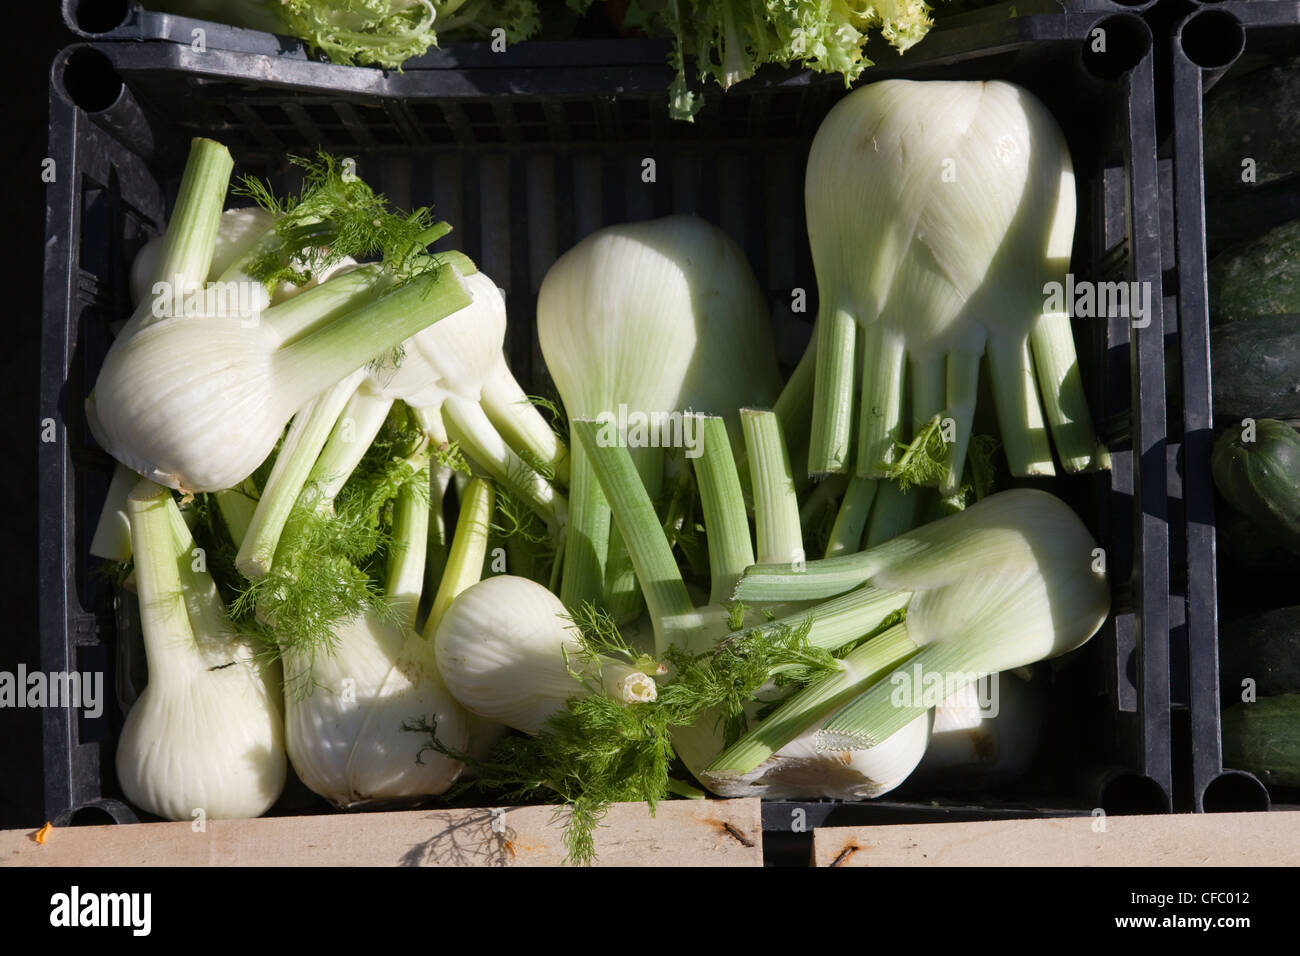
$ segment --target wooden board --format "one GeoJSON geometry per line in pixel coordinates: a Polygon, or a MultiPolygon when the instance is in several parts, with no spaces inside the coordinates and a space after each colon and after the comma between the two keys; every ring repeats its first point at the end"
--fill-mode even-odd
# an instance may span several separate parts
{"type": "MultiPolygon", "coordinates": [[[[165,865],[249,866],[274,865],[357,866],[548,866],[561,864],[565,856],[561,823],[553,822],[554,807],[525,807],[340,814],[206,822],[200,832],[187,822],[63,828],[50,831],[43,845],[34,841],[32,830],[0,831],[0,866],[142,866],[165,865]]],[[[722,801],[681,800],[661,802],[653,818],[644,804],[619,804],[611,808],[595,840],[598,866],[762,866],[760,801],[752,799],[722,801]]]]}
{"type": "Polygon", "coordinates": [[[1247,866],[1300,864],[1300,812],[1082,817],[866,827],[820,828],[814,832],[812,864],[819,866],[1247,866]]]}

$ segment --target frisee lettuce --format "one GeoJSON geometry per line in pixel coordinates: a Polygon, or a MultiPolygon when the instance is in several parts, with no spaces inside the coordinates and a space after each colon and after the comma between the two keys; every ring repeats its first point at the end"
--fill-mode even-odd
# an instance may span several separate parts
{"type": "MultiPolygon", "coordinates": [[[[764,64],[796,64],[820,73],[842,73],[847,87],[872,63],[863,51],[873,29],[901,53],[919,41],[931,28],[930,7],[922,0],[663,0],[630,0],[624,26],[652,32],[667,32],[676,38],[670,61],[676,75],[670,89],[670,115],[691,122],[703,105],[702,97],[689,87],[685,59],[692,57],[700,82],[714,81],[724,89],[751,76],[764,64]]],[[[590,0],[569,0],[580,11],[590,5],[590,0]]]]}
{"type": "Polygon", "coordinates": [[[484,39],[497,27],[503,28],[508,43],[526,39],[539,31],[540,21],[534,0],[143,0],[150,9],[296,37],[336,63],[398,69],[404,61],[420,56],[443,40],[484,39]]]}

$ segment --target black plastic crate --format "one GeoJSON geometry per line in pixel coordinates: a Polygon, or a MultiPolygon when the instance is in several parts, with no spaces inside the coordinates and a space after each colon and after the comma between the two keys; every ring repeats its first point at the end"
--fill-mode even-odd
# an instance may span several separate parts
{"type": "MultiPolygon", "coordinates": [[[[505,288],[512,323],[506,351],[517,376],[536,391],[546,387],[532,326],[537,290],[549,264],[582,236],[604,224],[691,210],[722,226],[743,246],[773,305],[780,354],[788,370],[806,345],[815,311],[790,313],[791,289],[816,290],[803,220],[803,169],[808,145],[823,115],[845,91],[840,79],[773,69],[721,96],[713,93],[695,125],[669,121],[662,44],[629,42],[612,61],[609,44],[539,43],[531,68],[413,68],[399,74],[227,51],[162,42],[74,44],[59,55],[52,70],[50,152],[60,173],[50,188],[46,256],[42,404],[60,425],[58,441],[40,447],[42,668],[115,670],[114,597],[86,552],[112,465],[86,431],[81,404],[109,341],[108,323],[127,314],[126,277],[131,255],[162,224],[193,134],[226,141],[240,171],[284,177],[286,154],[324,148],[356,158],[359,172],[399,204],[430,205],[457,228],[451,239],[505,288]],[[656,182],[641,179],[645,158],[656,160],[656,182]]],[[[1105,549],[1114,589],[1113,615],[1097,637],[1057,676],[1053,722],[1041,765],[1015,792],[951,800],[916,792],[866,804],[773,804],[765,815],[774,833],[791,833],[791,807],[803,807],[805,821],[912,820],[959,812],[962,819],[1166,810],[1172,808],[1164,378],[1161,299],[1155,294],[1150,324],[1138,330],[1121,317],[1076,322],[1081,370],[1115,469],[1044,483],[1075,506],[1105,549]]],[[[1080,193],[1073,271],[1082,279],[1139,281],[1159,290],[1161,260],[1150,30],[1132,13],[1028,16],[944,31],[923,57],[918,48],[863,78],[1011,79],[1035,91],[1059,118],[1070,144],[1080,193]],[[1094,51],[1099,28],[1107,51],[1094,51]]],[[[59,710],[45,715],[46,809],[56,825],[87,818],[87,808],[131,821],[111,771],[120,707],[97,721],[59,710]]],[[[327,808],[308,794],[295,811],[327,808]]]]}
{"type": "MultiPolygon", "coordinates": [[[[1203,169],[1202,96],[1227,73],[1252,61],[1300,53],[1300,4],[1289,0],[1240,0],[1196,7],[1174,30],[1170,39],[1172,135],[1166,146],[1172,154],[1177,282],[1176,336],[1171,338],[1171,356],[1180,378],[1181,408],[1171,408],[1171,441],[1181,441],[1181,466],[1173,476],[1172,492],[1180,549],[1185,548],[1185,575],[1181,559],[1175,574],[1175,598],[1185,595],[1189,670],[1188,737],[1191,751],[1190,778],[1192,804],[1197,811],[1267,810],[1270,794],[1253,775],[1222,766],[1218,640],[1219,603],[1215,529],[1215,491],[1209,465],[1215,434],[1212,400],[1207,275],[1206,199],[1203,169]]],[[[1270,215],[1285,215],[1285,210],[1273,208],[1270,215]]]]}
{"type": "MultiPolygon", "coordinates": [[[[74,34],[86,40],[162,40],[213,50],[263,54],[298,59],[310,58],[305,44],[294,38],[144,8],[138,0],[59,0],[63,21],[74,34]]],[[[936,31],[976,21],[991,23],[1047,15],[1077,14],[1095,20],[1099,14],[1143,13],[1155,6],[1158,0],[1023,0],[1016,2],[1007,1],[969,12],[950,14],[938,3],[936,31]]],[[[456,68],[470,66],[547,66],[555,63],[537,39],[514,44],[504,51],[493,51],[488,43],[458,43],[428,50],[423,56],[407,60],[403,68],[456,68]]],[[[599,54],[612,63],[622,62],[627,44],[641,42],[623,38],[602,43],[605,50],[599,54]]],[[[888,46],[877,35],[868,47],[872,58],[878,62],[888,46]]],[[[666,57],[668,42],[650,41],[666,57]]],[[[931,55],[923,46],[921,56],[931,55]]],[[[921,42],[934,44],[933,38],[921,42]]]]}

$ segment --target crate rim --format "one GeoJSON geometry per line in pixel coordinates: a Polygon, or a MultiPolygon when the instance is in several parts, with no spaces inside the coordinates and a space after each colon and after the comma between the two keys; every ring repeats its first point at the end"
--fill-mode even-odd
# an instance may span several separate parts
{"type": "MultiPolygon", "coordinates": [[[[1152,684],[1165,683],[1163,706],[1158,713],[1149,715],[1154,721],[1154,731],[1158,740],[1149,741],[1154,748],[1160,750],[1158,739],[1162,728],[1166,731],[1162,757],[1157,758],[1161,764],[1150,768],[1152,773],[1134,772],[1135,776],[1154,782],[1163,791],[1169,804],[1166,809],[1172,809],[1172,798],[1168,781],[1169,768],[1168,721],[1168,664],[1167,627],[1162,638],[1140,642],[1140,646],[1148,648],[1154,653],[1147,663],[1148,675],[1152,684]],[[1163,642],[1163,655],[1159,653],[1163,642]]],[[[1151,276],[1153,260],[1155,264],[1154,275],[1159,275],[1158,210],[1153,208],[1153,190],[1134,190],[1138,195],[1129,197],[1131,206],[1127,214],[1136,220],[1140,209],[1143,223],[1132,222],[1131,227],[1134,238],[1142,242],[1142,249],[1130,250],[1135,259],[1141,259],[1143,263],[1134,267],[1143,270],[1142,275],[1151,276]]],[[[87,122],[91,121],[61,88],[59,68],[71,51],[83,48],[98,48],[102,46],[123,49],[134,48],[134,55],[149,55],[144,52],[150,47],[161,48],[163,44],[128,44],[118,41],[99,43],[77,41],[62,49],[51,68],[51,104],[52,114],[58,99],[64,113],[75,122],[87,122]]],[[[1141,59],[1121,81],[1129,91],[1127,95],[1128,109],[1139,118],[1154,115],[1151,75],[1152,49],[1148,46],[1141,59]],[[1135,83],[1147,92],[1135,106],[1131,88],[1135,83]]],[[[1076,40],[1086,36],[1092,23],[1117,15],[1106,10],[1100,14],[1077,18],[1070,30],[1082,29],[1082,33],[1068,39],[1076,40]]],[[[1149,156],[1145,146],[1135,149],[1137,156],[1133,161],[1149,162],[1150,168],[1144,175],[1154,176],[1155,151],[1154,146],[1154,124],[1148,127],[1152,141],[1149,156]]],[[[1158,385],[1163,393],[1163,379],[1162,370],[1154,370],[1155,378],[1133,383],[1135,389],[1142,387],[1149,393],[1154,391],[1158,385]]],[[[1123,17],[1140,25],[1150,39],[1150,29],[1141,18],[1124,10],[1123,17]]],[[[1153,559],[1158,565],[1161,560],[1167,562],[1167,549],[1157,546],[1153,559]]],[[[1159,447],[1163,458],[1164,433],[1161,428],[1158,437],[1152,437],[1152,447],[1159,447]]],[[[52,153],[57,135],[55,129],[56,123],[51,124],[51,134],[52,153]]],[[[326,64],[316,64],[334,70],[353,70],[347,67],[336,67],[326,64]]],[[[45,325],[49,326],[50,306],[47,298],[45,325]]],[[[238,54],[239,57],[255,57],[269,59],[260,54],[238,54]]],[[[1159,589],[1159,578],[1151,578],[1151,584],[1159,589]]],[[[1164,477],[1160,470],[1156,476],[1163,487],[1164,477]]],[[[50,267],[50,259],[47,253],[47,280],[50,267]]],[[[43,462],[41,474],[45,475],[47,462],[43,462]]],[[[1160,330],[1160,323],[1154,323],[1155,332],[1160,330]]],[[[991,51],[981,50],[984,55],[992,55],[991,51]]],[[[1160,628],[1154,628],[1153,633],[1160,635],[1160,628]]],[[[1152,528],[1153,533],[1159,538],[1158,529],[1152,528]]],[[[1138,455],[1135,448],[1135,473],[1138,455]]],[[[43,503],[41,512],[44,517],[45,507],[43,503]]],[[[1058,18],[1058,23],[1063,23],[1065,18],[1058,18]]],[[[1158,407],[1163,414],[1163,403],[1158,407]]],[[[293,84],[288,84],[285,88],[293,88],[293,84]]],[[[316,84],[312,89],[321,89],[316,84]]],[[[1141,428],[1134,428],[1136,434],[1141,428]]],[[[1139,549],[1144,556],[1145,549],[1139,549]]],[[[425,71],[432,73],[445,71],[425,71]]],[[[1160,700],[1158,693],[1154,699],[1160,700]]]]}

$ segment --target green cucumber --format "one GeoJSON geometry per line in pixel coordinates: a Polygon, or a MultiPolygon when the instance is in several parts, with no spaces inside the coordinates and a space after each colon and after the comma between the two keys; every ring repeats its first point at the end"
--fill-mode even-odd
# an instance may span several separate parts
{"type": "Polygon", "coordinates": [[[1294,593],[1295,582],[1300,580],[1300,557],[1289,552],[1261,534],[1254,523],[1231,507],[1221,504],[1216,510],[1215,520],[1216,530],[1219,610],[1221,619],[1225,621],[1271,609],[1279,603],[1277,595],[1294,593]]]}
{"type": "Polygon", "coordinates": [[[1222,625],[1220,629],[1221,682],[1226,696],[1232,697],[1240,694],[1246,679],[1254,680],[1254,690],[1257,696],[1271,696],[1285,694],[1300,694],[1300,606],[1292,606],[1251,615],[1222,625]]]}
{"type": "Polygon", "coordinates": [[[1203,121],[1205,186],[1208,194],[1248,190],[1250,186],[1274,183],[1300,174],[1300,57],[1218,84],[1205,99],[1203,121]],[[1253,170],[1253,184],[1242,179],[1253,170]],[[1242,165],[1252,159],[1254,164],[1242,165]]]}
{"type": "Polygon", "coordinates": [[[1225,709],[1222,714],[1223,763],[1225,767],[1250,771],[1266,784],[1274,786],[1300,787],[1300,693],[1262,698],[1250,703],[1239,703],[1225,709]]]}
{"type": "Polygon", "coordinates": [[[1234,426],[1224,433],[1216,443],[1211,460],[1213,479],[1218,490],[1231,505],[1248,518],[1267,536],[1293,553],[1300,554],[1300,436],[1286,424],[1269,419],[1259,419],[1250,427],[1234,426]]]}
{"type": "Polygon", "coordinates": [[[1300,218],[1268,231],[1258,238],[1226,250],[1209,263],[1208,271],[1210,320],[1212,324],[1238,321],[1258,316],[1300,313],[1300,218]]]}
{"type": "Polygon", "coordinates": [[[1203,124],[1206,237],[1207,254],[1213,256],[1239,242],[1256,239],[1267,230],[1300,216],[1300,58],[1226,79],[1213,88],[1204,100],[1203,124]]]}
{"type": "Polygon", "coordinates": [[[1279,316],[1263,316],[1247,321],[1233,322],[1214,328],[1211,333],[1213,402],[1216,418],[1223,422],[1238,422],[1245,418],[1300,419],[1300,315],[1291,314],[1279,316]]]}
{"type": "Polygon", "coordinates": [[[1229,195],[1207,196],[1205,202],[1206,225],[1205,230],[1207,255],[1213,258],[1238,244],[1256,239],[1269,230],[1285,224],[1300,217],[1300,176],[1268,185],[1251,185],[1229,195]]]}

